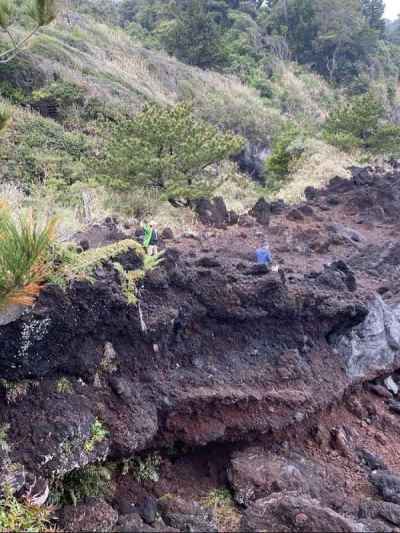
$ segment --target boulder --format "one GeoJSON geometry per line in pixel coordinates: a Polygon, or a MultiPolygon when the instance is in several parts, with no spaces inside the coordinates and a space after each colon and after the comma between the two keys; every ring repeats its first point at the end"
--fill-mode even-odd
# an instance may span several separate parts
{"type": "Polygon", "coordinates": [[[363,449],[357,450],[357,454],[362,464],[366,466],[371,470],[386,470],[387,468],[385,463],[383,459],[375,454],[372,453],[367,450],[363,449]]]}
{"type": "Polygon", "coordinates": [[[113,531],[118,519],[118,514],[105,500],[98,498],[90,498],[84,503],[80,503],[75,506],[65,506],[62,510],[60,518],[60,525],[63,531],[78,532],[86,531],[97,532],[106,532],[113,531]]]}
{"type": "Polygon", "coordinates": [[[304,192],[305,198],[309,201],[313,201],[317,199],[319,192],[315,187],[309,186],[304,190],[304,192]]]}
{"type": "Polygon", "coordinates": [[[391,399],[389,400],[388,401],[388,405],[390,410],[398,414],[400,414],[400,401],[396,401],[396,400],[391,399]]]}
{"type": "Polygon", "coordinates": [[[163,229],[160,236],[162,240],[173,240],[174,238],[174,234],[171,228],[167,227],[163,229]]]}
{"type": "Polygon", "coordinates": [[[309,533],[339,533],[343,532],[353,533],[366,531],[365,526],[359,522],[341,515],[329,508],[322,506],[319,501],[293,493],[275,493],[268,497],[255,501],[244,513],[241,525],[241,530],[250,532],[271,531],[278,531],[282,533],[291,533],[295,531],[303,531],[309,533]]]}
{"type": "Polygon", "coordinates": [[[158,500],[158,504],[159,510],[163,519],[166,524],[181,531],[200,531],[206,533],[217,533],[218,530],[214,521],[212,512],[208,509],[201,507],[197,502],[184,500],[184,498],[167,495],[158,500]]]}
{"type": "Polygon", "coordinates": [[[263,198],[260,198],[251,210],[249,211],[249,215],[256,219],[259,224],[267,227],[270,224],[271,210],[270,204],[263,198]]]}
{"type": "Polygon", "coordinates": [[[256,499],[276,492],[295,491],[299,494],[308,495],[330,505],[342,506],[343,501],[344,483],[339,472],[333,467],[327,470],[326,466],[310,460],[294,452],[288,456],[280,456],[266,451],[260,446],[233,453],[228,471],[228,478],[234,491],[236,501],[242,505],[248,505],[256,499]]]}
{"type": "Polygon", "coordinates": [[[393,394],[384,386],[379,384],[369,384],[368,389],[376,395],[380,397],[388,399],[392,399],[393,398],[393,394]]]}
{"type": "Polygon", "coordinates": [[[346,362],[347,372],[352,378],[365,379],[370,375],[374,377],[379,371],[389,372],[399,364],[400,322],[396,314],[396,308],[385,303],[380,296],[376,296],[368,303],[368,315],[364,321],[344,335],[339,337],[334,343],[335,347],[343,356],[346,362]]]}
{"type": "Polygon", "coordinates": [[[193,203],[194,209],[198,216],[201,223],[208,226],[219,228],[224,228],[230,221],[230,217],[225,203],[222,197],[217,197],[213,199],[202,198],[194,201],[193,203]]]}
{"type": "Polygon", "coordinates": [[[360,507],[359,514],[360,518],[377,519],[383,519],[397,526],[400,526],[400,505],[393,503],[387,502],[383,502],[370,499],[366,499],[361,502],[360,507]]]}
{"type": "Polygon", "coordinates": [[[290,210],[286,216],[288,220],[296,222],[299,222],[304,221],[304,216],[299,209],[294,208],[290,210]]]}
{"type": "Polygon", "coordinates": [[[114,530],[119,533],[145,533],[155,531],[153,528],[146,524],[145,524],[139,514],[135,513],[131,513],[120,517],[116,526],[114,530]]]}
{"type": "Polygon", "coordinates": [[[387,502],[395,503],[396,504],[400,504],[400,476],[395,475],[388,471],[379,470],[377,471],[373,471],[370,477],[371,483],[375,486],[379,493],[382,498],[387,502]]]}
{"type": "Polygon", "coordinates": [[[397,384],[393,379],[391,375],[384,380],[384,384],[388,391],[392,392],[395,395],[397,395],[399,391],[399,388],[397,384]]]}
{"type": "Polygon", "coordinates": [[[351,241],[356,243],[360,243],[365,242],[364,236],[359,232],[348,226],[346,226],[340,223],[332,223],[327,228],[328,231],[341,237],[347,241],[351,241]]]}

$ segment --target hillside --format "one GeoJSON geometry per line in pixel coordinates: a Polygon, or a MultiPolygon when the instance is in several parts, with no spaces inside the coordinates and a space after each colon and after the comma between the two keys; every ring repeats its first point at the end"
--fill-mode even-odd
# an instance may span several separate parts
{"type": "MultiPolygon", "coordinates": [[[[303,164],[298,165],[300,174],[304,174],[303,167],[311,163],[312,175],[302,177],[314,183],[329,179],[336,174],[347,175],[346,167],[352,162],[353,158],[317,139],[321,124],[338,96],[323,79],[295,64],[279,62],[269,88],[270,98],[262,97],[260,91],[247,86],[237,78],[188,66],[163,53],[146,49],[130,38],[122,29],[107,26],[86,15],[74,13],[59,16],[56,23],[42,31],[27,50],[10,64],[0,66],[0,85],[3,95],[14,104],[13,122],[3,137],[0,149],[1,165],[1,181],[31,194],[30,203],[45,196],[52,199],[53,208],[62,213],[64,220],[76,217],[68,212],[79,204],[81,192],[89,188],[97,200],[93,202],[99,212],[119,211],[119,204],[134,204],[129,197],[115,199],[114,205],[105,205],[103,190],[93,183],[100,166],[93,165],[94,160],[101,159],[111,130],[109,124],[125,113],[134,116],[150,101],[165,105],[184,100],[192,103],[194,114],[221,128],[243,135],[249,144],[240,159],[242,170],[258,176],[262,173],[263,159],[271,149],[272,141],[290,120],[309,132],[303,164]]],[[[255,192],[250,179],[248,191],[238,190],[239,201],[229,197],[236,209],[242,200],[244,209],[255,199],[255,192]]],[[[242,189],[246,179],[241,179],[234,168],[228,166],[225,172],[242,185],[232,187],[242,189]]],[[[152,211],[161,209],[156,201],[147,199],[152,211]]],[[[301,195],[302,184],[296,188],[295,196],[301,195]]]]}
{"type": "Polygon", "coordinates": [[[0,531],[213,532],[250,531],[395,533],[400,526],[400,283],[399,211],[400,207],[400,45],[397,39],[398,23],[387,24],[383,0],[93,0],[69,0],[62,7],[54,0],[0,1],[0,531]]]}

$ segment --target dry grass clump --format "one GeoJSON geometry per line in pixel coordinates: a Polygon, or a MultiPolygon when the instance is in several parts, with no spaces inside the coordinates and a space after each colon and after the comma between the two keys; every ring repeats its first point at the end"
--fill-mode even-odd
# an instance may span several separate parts
{"type": "Polygon", "coordinates": [[[349,154],[342,152],[336,148],[320,140],[314,139],[308,139],[305,143],[305,150],[303,156],[297,161],[288,178],[288,183],[275,195],[289,202],[295,202],[304,199],[304,189],[309,186],[320,188],[327,184],[329,180],[336,176],[340,176],[344,178],[349,178],[350,174],[349,167],[357,163],[358,153],[349,154]]]}
{"type": "Polygon", "coordinates": [[[320,76],[314,73],[307,71],[305,68],[295,64],[281,62],[276,68],[276,72],[273,83],[273,91],[276,96],[273,98],[280,107],[282,111],[291,117],[295,117],[301,123],[309,121],[320,123],[326,118],[329,107],[335,102],[338,97],[337,92],[320,76]]]}
{"type": "Polygon", "coordinates": [[[241,516],[234,503],[232,496],[228,490],[223,488],[219,488],[211,491],[207,496],[202,499],[200,503],[205,507],[211,508],[213,511],[214,517],[219,533],[240,531],[240,526],[241,516]]]}

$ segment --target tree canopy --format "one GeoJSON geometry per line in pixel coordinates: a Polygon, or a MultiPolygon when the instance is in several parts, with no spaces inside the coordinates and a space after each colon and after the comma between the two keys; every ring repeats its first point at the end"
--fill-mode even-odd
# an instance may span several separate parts
{"type": "Polygon", "coordinates": [[[243,140],[237,136],[219,131],[216,127],[195,118],[187,104],[179,104],[174,107],[161,107],[157,105],[150,105],[133,119],[128,119],[115,127],[110,143],[106,151],[107,180],[115,187],[130,189],[137,187],[153,188],[161,192],[163,197],[174,205],[189,205],[192,199],[210,196],[221,183],[214,166],[242,149],[243,140]]]}

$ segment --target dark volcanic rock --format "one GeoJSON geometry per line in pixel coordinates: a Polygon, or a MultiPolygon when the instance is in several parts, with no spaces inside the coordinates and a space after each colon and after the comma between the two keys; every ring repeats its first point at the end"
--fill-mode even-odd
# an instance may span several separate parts
{"type": "Polygon", "coordinates": [[[113,531],[118,519],[118,514],[111,506],[101,499],[93,498],[84,503],[80,503],[75,506],[65,506],[62,511],[60,519],[60,525],[64,531],[77,532],[106,532],[113,531]]]}
{"type": "Polygon", "coordinates": [[[287,219],[291,221],[298,222],[300,222],[304,220],[304,216],[300,210],[298,209],[292,209],[288,212],[287,216],[287,219]]]}
{"type": "Polygon", "coordinates": [[[335,533],[346,532],[351,533],[365,531],[364,526],[354,520],[345,517],[328,508],[323,506],[316,500],[299,496],[295,493],[274,494],[266,498],[259,499],[246,510],[242,522],[242,531],[278,531],[284,533],[290,533],[294,531],[335,533]]]}
{"type": "Polygon", "coordinates": [[[326,505],[339,507],[343,504],[344,494],[344,482],[339,471],[335,471],[334,467],[328,469],[323,465],[305,458],[299,454],[293,453],[287,457],[269,453],[261,448],[250,448],[242,452],[237,452],[232,457],[228,475],[235,494],[236,501],[240,504],[248,505],[252,501],[272,493],[294,491],[300,494],[310,496],[317,499],[326,505]]]}
{"type": "Polygon", "coordinates": [[[380,470],[372,472],[370,479],[371,482],[377,489],[382,498],[387,502],[395,503],[396,504],[400,504],[400,477],[389,472],[380,470]]]}
{"type": "Polygon", "coordinates": [[[204,198],[194,201],[194,208],[202,224],[218,228],[222,228],[229,224],[232,216],[229,214],[224,201],[222,197],[217,197],[211,200],[204,198]]]}
{"type": "Polygon", "coordinates": [[[400,527],[400,505],[393,503],[387,502],[383,502],[372,500],[364,500],[360,506],[360,512],[359,514],[360,518],[384,519],[393,524],[400,527]]]}
{"type": "Polygon", "coordinates": [[[193,501],[187,501],[179,497],[167,495],[159,499],[159,506],[160,512],[166,524],[175,528],[180,531],[199,531],[204,532],[217,533],[218,530],[213,519],[212,512],[202,507],[197,503],[193,501]]]}
{"type": "Polygon", "coordinates": [[[260,198],[255,205],[249,212],[249,215],[255,218],[259,224],[265,226],[269,226],[270,222],[271,213],[271,209],[270,205],[264,198],[260,198]]]}

